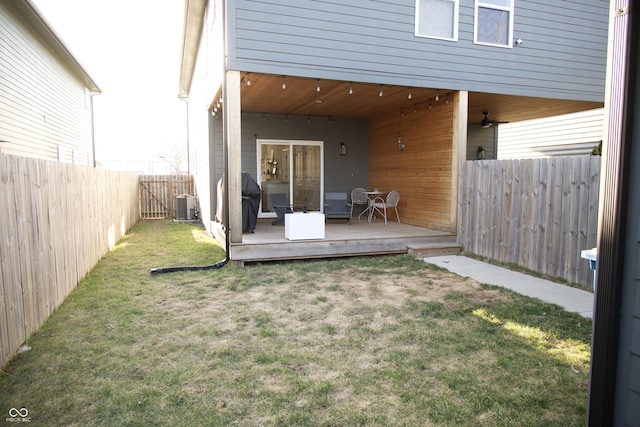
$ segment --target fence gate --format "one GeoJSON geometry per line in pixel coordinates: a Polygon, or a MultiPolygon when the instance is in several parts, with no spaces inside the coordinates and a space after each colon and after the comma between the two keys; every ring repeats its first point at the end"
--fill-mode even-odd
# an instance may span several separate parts
{"type": "Polygon", "coordinates": [[[193,177],[188,175],[141,175],[139,188],[140,198],[140,214],[142,219],[175,218],[176,210],[175,202],[177,196],[186,194],[191,195],[195,195],[193,177]]]}

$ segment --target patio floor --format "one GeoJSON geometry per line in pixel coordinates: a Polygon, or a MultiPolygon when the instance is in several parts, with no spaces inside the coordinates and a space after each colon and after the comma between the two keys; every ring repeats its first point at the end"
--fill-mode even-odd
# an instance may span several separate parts
{"type": "Polygon", "coordinates": [[[386,226],[383,220],[375,219],[370,223],[365,219],[359,220],[353,219],[350,224],[343,220],[328,220],[325,225],[325,238],[314,240],[289,240],[285,238],[285,225],[271,225],[272,219],[259,219],[254,233],[243,233],[243,243],[231,243],[230,256],[234,263],[295,259],[335,257],[403,253],[415,253],[420,256],[426,250],[438,255],[459,251],[456,234],[432,229],[403,224],[391,220],[386,226]]]}

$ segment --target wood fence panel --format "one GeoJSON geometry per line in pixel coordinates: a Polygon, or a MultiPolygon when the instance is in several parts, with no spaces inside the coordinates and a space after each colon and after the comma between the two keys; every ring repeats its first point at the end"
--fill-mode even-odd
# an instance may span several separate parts
{"type": "Polygon", "coordinates": [[[548,175],[548,162],[546,158],[542,158],[539,164],[535,178],[536,180],[534,184],[535,190],[535,198],[537,201],[534,207],[536,214],[536,221],[532,221],[532,226],[535,227],[535,237],[531,243],[531,252],[537,254],[534,257],[530,268],[535,271],[540,271],[544,262],[545,249],[546,247],[544,238],[547,226],[548,218],[546,214],[548,203],[547,179],[548,175]],[[543,248],[539,252],[538,248],[543,248]]]}
{"type": "MultiPolygon", "coordinates": [[[[579,192],[577,225],[575,246],[576,256],[579,258],[583,249],[587,249],[587,244],[589,208],[589,182],[590,178],[589,173],[590,162],[580,162],[578,167],[579,185],[580,190],[579,192]]],[[[575,264],[574,277],[586,276],[588,263],[586,261],[575,264]]]]}
{"type": "MultiPolygon", "coordinates": [[[[591,159],[589,171],[589,214],[587,232],[587,248],[595,247],[597,243],[598,220],[599,210],[600,178],[601,161],[600,156],[593,156],[591,159]]],[[[595,285],[592,272],[589,271],[589,281],[591,288],[595,285]]]]}
{"type": "Polygon", "coordinates": [[[141,218],[146,219],[175,218],[175,201],[177,196],[182,195],[195,195],[195,189],[193,177],[188,175],[140,175],[140,206],[141,218]]]}
{"type": "Polygon", "coordinates": [[[511,161],[509,166],[510,176],[510,206],[511,214],[509,220],[509,258],[507,262],[517,264],[518,262],[520,247],[520,240],[519,227],[521,215],[521,203],[520,196],[521,192],[519,163],[515,161],[511,161]],[[515,223],[519,226],[514,227],[515,223]]]}
{"type": "Polygon", "coordinates": [[[29,335],[37,329],[37,297],[36,282],[38,273],[37,269],[32,267],[35,263],[36,243],[32,236],[37,236],[37,223],[34,219],[34,214],[32,200],[32,193],[31,188],[21,183],[28,182],[29,177],[33,170],[31,167],[33,162],[27,162],[25,158],[18,158],[18,166],[19,182],[22,184],[20,189],[16,193],[16,205],[21,213],[18,217],[18,233],[19,239],[18,244],[20,257],[22,288],[22,295],[24,314],[24,325],[26,334],[29,335]]]}
{"type": "Polygon", "coordinates": [[[545,268],[551,268],[553,260],[552,247],[551,239],[547,237],[553,232],[553,219],[554,188],[553,181],[555,170],[555,162],[551,162],[550,159],[544,158],[539,161],[544,165],[545,173],[541,175],[540,185],[544,188],[544,201],[539,208],[545,212],[539,217],[543,217],[539,242],[538,246],[542,251],[539,265],[536,271],[541,271],[545,268]]]}
{"type": "Polygon", "coordinates": [[[549,184],[553,186],[553,202],[551,206],[552,212],[552,226],[550,248],[550,265],[545,267],[551,276],[560,277],[562,270],[561,266],[564,259],[562,256],[563,251],[562,242],[562,221],[563,181],[562,177],[563,167],[563,158],[559,158],[552,162],[553,166],[553,181],[549,184]]]}
{"type": "Polygon", "coordinates": [[[497,218],[501,218],[503,214],[502,212],[503,208],[501,203],[497,203],[501,198],[503,187],[500,174],[498,176],[498,170],[493,162],[489,162],[487,165],[489,170],[489,181],[493,183],[490,187],[490,203],[491,207],[490,216],[490,229],[487,238],[491,244],[488,252],[492,254],[491,257],[495,258],[500,249],[501,242],[500,241],[499,236],[501,236],[501,226],[502,222],[497,220],[497,218]],[[490,236],[498,236],[498,239],[492,238],[490,236]]]}
{"type": "Polygon", "coordinates": [[[520,222],[519,233],[519,242],[518,259],[517,264],[529,267],[530,253],[530,248],[529,244],[533,237],[531,231],[532,227],[532,223],[535,219],[533,216],[535,212],[533,209],[532,180],[533,179],[532,166],[530,162],[521,163],[520,177],[521,191],[520,189],[521,207],[519,218],[520,222]]]}
{"type": "Polygon", "coordinates": [[[593,281],[587,262],[580,257],[581,251],[596,246],[600,163],[600,157],[581,156],[538,159],[466,161],[460,168],[459,217],[459,241],[465,250],[506,263],[513,263],[541,273],[561,278],[590,289],[593,281]]]}
{"type": "MultiPolygon", "coordinates": [[[[502,195],[503,199],[502,204],[504,208],[502,217],[496,220],[501,221],[503,225],[499,240],[501,244],[499,255],[497,259],[508,259],[510,247],[510,238],[509,234],[511,213],[511,193],[512,173],[509,167],[507,167],[509,160],[502,164],[501,173],[503,181],[503,190],[502,195]]],[[[473,177],[469,177],[470,181],[473,177]]]]}
{"type": "Polygon", "coordinates": [[[41,160],[0,154],[0,287],[0,366],[4,366],[15,352],[64,300],[90,270],[115,244],[139,218],[139,181],[137,175],[41,160]]]}
{"type": "Polygon", "coordinates": [[[0,321],[3,326],[0,331],[3,335],[0,344],[3,362],[7,360],[24,341],[25,337],[24,326],[24,313],[22,299],[20,257],[15,255],[19,253],[18,244],[19,240],[17,218],[15,214],[16,193],[20,189],[16,187],[17,163],[0,156],[0,210],[2,214],[0,218],[0,235],[2,239],[0,248],[2,287],[2,299],[0,321]]]}

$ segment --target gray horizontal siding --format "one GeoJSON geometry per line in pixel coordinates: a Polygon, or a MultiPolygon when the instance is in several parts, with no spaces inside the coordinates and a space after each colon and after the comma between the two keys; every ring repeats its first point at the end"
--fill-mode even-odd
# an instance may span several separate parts
{"type": "Polygon", "coordinates": [[[86,164],[92,159],[91,126],[91,112],[87,101],[83,82],[77,79],[68,68],[52,54],[36,35],[30,32],[20,18],[16,17],[6,5],[0,5],[0,12],[0,102],[0,149],[3,153],[57,160],[60,148],[65,155],[63,160],[86,164]]]}
{"type": "Polygon", "coordinates": [[[325,0],[271,0],[267,1],[236,0],[229,2],[230,68],[250,71],[393,84],[504,93],[595,101],[603,101],[605,73],[608,1],[592,0],[585,3],[546,0],[532,1],[516,1],[514,38],[523,38],[524,45],[511,49],[473,45],[473,0],[460,0],[459,40],[455,42],[414,37],[414,0],[399,0],[395,2],[354,1],[349,4],[325,0]]]}
{"type": "Polygon", "coordinates": [[[467,139],[467,147],[466,160],[478,160],[478,150],[481,146],[484,151],[484,159],[496,159],[496,131],[497,127],[491,127],[487,129],[483,128],[479,125],[473,125],[468,128],[467,139]]]}
{"type": "Polygon", "coordinates": [[[337,118],[329,124],[326,117],[317,117],[274,115],[267,114],[264,118],[261,114],[243,113],[242,118],[242,172],[248,172],[255,180],[257,171],[256,139],[307,140],[324,141],[324,153],[325,181],[324,188],[326,192],[343,191],[349,191],[355,187],[368,187],[368,145],[369,125],[366,119],[337,118]],[[347,156],[338,155],[338,146],[341,141],[347,145],[347,156]]]}

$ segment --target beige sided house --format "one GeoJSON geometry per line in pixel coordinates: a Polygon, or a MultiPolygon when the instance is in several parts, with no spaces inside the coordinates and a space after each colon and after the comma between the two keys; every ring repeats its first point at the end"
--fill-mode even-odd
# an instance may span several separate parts
{"type": "Polygon", "coordinates": [[[3,0],[0,4],[0,153],[95,166],[93,131],[93,111],[92,96],[100,93],[100,89],[48,24],[30,0],[3,0]]]}

